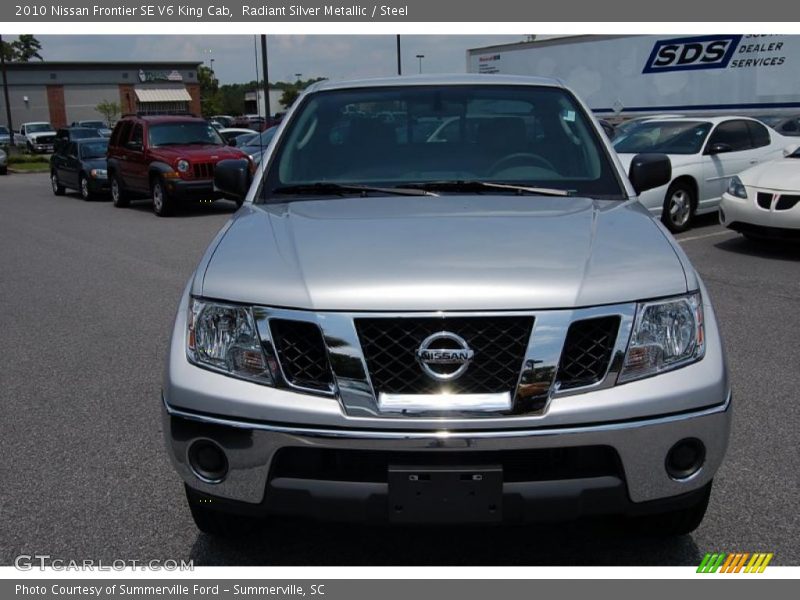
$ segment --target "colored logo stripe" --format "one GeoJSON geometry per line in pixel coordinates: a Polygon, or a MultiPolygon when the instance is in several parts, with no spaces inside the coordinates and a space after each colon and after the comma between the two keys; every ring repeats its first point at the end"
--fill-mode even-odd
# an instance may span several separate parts
{"type": "Polygon", "coordinates": [[[730,554],[722,553],[706,553],[703,559],[697,569],[697,573],[715,573],[718,571],[721,573],[739,573],[744,569],[743,573],[763,573],[773,557],[773,553],[734,553],[730,554]]]}

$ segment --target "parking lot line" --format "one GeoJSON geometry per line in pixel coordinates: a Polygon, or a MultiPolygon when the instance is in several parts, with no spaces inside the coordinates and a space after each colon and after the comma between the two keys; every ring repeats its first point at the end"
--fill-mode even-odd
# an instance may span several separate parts
{"type": "Polygon", "coordinates": [[[725,230],[712,233],[701,235],[693,236],[682,238],[677,238],[677,241],[680,243],[708,238],[713,237],[725,235],[738,235],[735,231],[725,230]]]}

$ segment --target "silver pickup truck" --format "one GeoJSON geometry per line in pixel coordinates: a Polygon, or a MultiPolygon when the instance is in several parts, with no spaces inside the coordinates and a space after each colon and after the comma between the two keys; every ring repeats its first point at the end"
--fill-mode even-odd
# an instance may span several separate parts
{"type": "Polygon", "coordinates": [[[248,161],[230,160],[218,163],[214,183],[221,192],[246,202],[213,240],[179,302],[163,385],[164,430],[173,464],[184,481],[191,513],[202,532],[224,535],[240,531],[254,517],[293,515],[324,519],[430,523],[526,522],[611,514],[660,535],[684,534],[696,528],[706,512],[713,478],[726,452],[731,419],[730,383],[715,315],[702,281],[677,243],[637,200],[637,194],[669,181],[671,166],[665,155],[636,155],[626,175],[601,129],[581,101],[558,81],[533,77],[467,76],[409,77],[313,85],[296,103],[268,147],[255,175],[248,161]]]}

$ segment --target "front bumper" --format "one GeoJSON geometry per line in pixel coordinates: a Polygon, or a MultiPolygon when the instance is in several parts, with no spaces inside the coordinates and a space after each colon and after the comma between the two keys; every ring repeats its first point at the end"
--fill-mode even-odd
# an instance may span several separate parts
{"type": "Polygon", "coordinates": [[[110,193],[110,182],[108,178],[88,178],[88,184],[90,192],[96,194],[106,194],[110,193]]]}
{"type": "Polygon", "coordinates": [[[550,452],[588,451],[599,452],[602,448],[615,457],[616,469],[606,470],[566,464],[558,475],[548,478],[547,469],[525,480],[503,481],[503,514],[515,520],[569,519],[592,514],[638,514],[656,506],[677,506],[703,492],[722,462],[728,442],[732,412],[730,395],[723,404],[703,410],[645,419],[578,426],[526,430],[452,431],[342,430],[250,422],[178,410],[164,403],[163,426],[172,462],[188,486],[208,502],[217,502],[223,509],[260,514],[288,514],[354,520],[386,520],[389,515],[387,480],[371,476],[360,477],[368,462],[374,465],[377,455],[385,455],[388,463],[413,460],[414,464],[462,464],[471,466],[496,463],[499,457],[532,456],[532,450],[544,455],[544,464],[553,459],[550,452]],[[287,448],[336,455],[347,452],[356,463],[356,477],[327,476],[335,471],[321,468],[318,476],[292,476],[291,470],[277,467],[278,459],[287,448]],[[197,477],[188,462],[189,445],[198,440],[212,440],[226,452],[229,468],[227,476],[219,483],[209,483],[197,477]],[[698,438],[707,448],[702,468],[687,479],[675,480],[665,470],[665,457],[674,443],[686,438],[698,438]]]}
{"type": "Polygon", "coordinates": [[[215,191],[212,180],[204,180],[196,181],[180,179],[165,179],[166,192],[172,197],[181,200],[213,200],[221,197],[219,193],[215,191]]]}
{"type": "Polygon", "coordinates": [[[787,210],[766,209],[757,206],[753,198],[757,192],[780,193],[769,190],[749,190],[747,199],[735,197],[727,193],[723,195],[720,207],[720,222],[725,226],[740,233],[748,234],[759,237],[800,241],[800,203],[787,210]]]}

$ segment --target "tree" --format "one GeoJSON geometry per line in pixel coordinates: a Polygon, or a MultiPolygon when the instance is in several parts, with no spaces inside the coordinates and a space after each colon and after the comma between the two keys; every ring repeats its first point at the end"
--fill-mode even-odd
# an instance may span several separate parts
{"type": "Polygon", "coordinates": [[[280,98],[280,102],[284,107],[289,108],[296,100],[299,96],[300,92],[298,88],[293,86],[285,88],[280,98]]]}
{"type": "Polygon", "coordinates": [[[43,59],[39,52],[42,48],[41,44],[32,34],[22,34],[14,42],[3,42],[1,50],[7,62],[29,62],[34,58],[42,61],[43,59]]]}
{"type": "Polygon", "coordinates": [[[96,104],[95,110],[102,115],[109,126],[115,121],[121,112],[120,103],[113,101],[104,100],[97,105],[96,104]]]}
{"type": "Polygon", "coordinates": [[[216,114],[220,114],[221,104],[221,97],[219,89],[219,83],[211,69],[203,65],[199,67],[197,74],[200,89],[201,111],[206,118],[216,114]]]}

